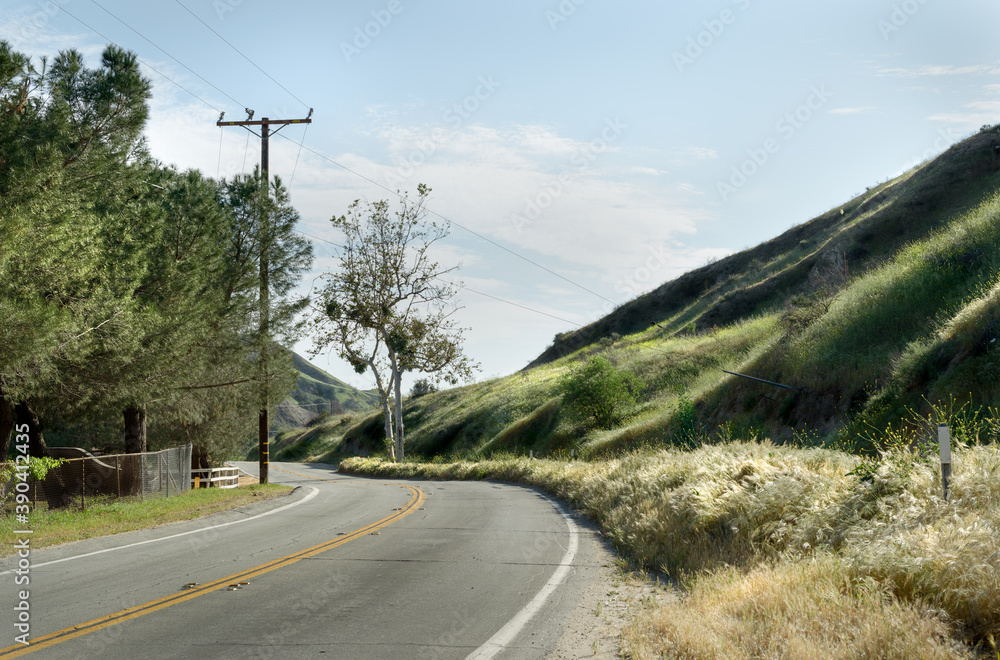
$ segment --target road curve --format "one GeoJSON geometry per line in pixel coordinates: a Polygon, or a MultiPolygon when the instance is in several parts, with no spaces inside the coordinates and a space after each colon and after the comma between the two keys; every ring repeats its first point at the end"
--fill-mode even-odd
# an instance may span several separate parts
{"type": "Polygon", "coordinates": [[[14,586],[17,557],[0,559],[0,605],[8,615],[5,638],[0,638],[0,657],[74,658],[87,657],[227,658],[318,657],[355,658],[545,658],[595,568],[590,544],[577,544],[576,527],[550,500],[528,488],[483,482],[440,482],[369,479],[340,475],[329,465],[272,463],[271,481],[302,487],[291,496],[188,522],[31,551],[30,586],[14,586]],[[14,644],[20,589],[29,590],[30,647],[14,644]]]}

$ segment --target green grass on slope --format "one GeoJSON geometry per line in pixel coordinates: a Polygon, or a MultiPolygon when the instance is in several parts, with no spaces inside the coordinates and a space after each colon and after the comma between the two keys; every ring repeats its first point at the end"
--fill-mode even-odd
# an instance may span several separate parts
{"type": "MultiPolygon", "coordinates": [[[[540,454],[579,452],[589,455],[662,442],[682,397],[694,397],[717,381],[722,369],[735,369],[778,335],[778,322],[774,316],[755,319],[710,333],[680,337],[662,337],[656,329],[592,347],[556,362],[503,378],[422,396],[404,403],[404,419],[407,430],[407,452],[426,457],[457,452],[485,454],[496,451],[534,452],[540,454]],[[572,366],[596,354],[604,355],[620,368],[633,371],[644,381],[643,403],[632,411],[624,427],[610,431],[597,430],[562,407],[559,398],[559,382],[572,366]]],[[[363,448],[366,455],[377,452],[382,448],[383,426],[381,414],[373,414],[347,432],[344,441],[363,448]]]]}
{"type": "Polygon", "coordinates": [[[886,265],[859,279],[833,301],[830,310],[793,341],[789,349],[785,370],[798,376],[799,381],[817,390],[833,386],[849,389],[863,387],[864,383],[884,380],[900,355],[911,342],[935,331],[940,324],[958,313],[967,302],[979,296],[992,285],[1000,269],[1000,199],[996,197],[967,215],[951,223],[936,235],[908,247],[886,265]]]}
{"type": "Polygon", "coordinates": [[[842,271],[846,265],[850,274],[867,271],[909,243],[924,239],[928,233],[969,211],[1000,188],[1000,132],[995,128],[979,133],[950,148],[944,154],[868,191],[816,218],[796,226],[773,239],[687,273],[619,307],[614,312],[580,330],[561,335],[532,365],[544,364],[614,334],[634,334],[656,322],[673,333],[692,327],[703,330],[776,310],[791,294],[806,293],[834,260],[842,271]]]}
{"type": "MultiPolygon", "coordinates": [[[[1000,185],[1000,133],[993,129],[970,138],[939,157],[753,249],[694,271],[623,307],[578,337],[592,336],[594,342],[575,348],[563,340],[558,351],[542,356],[535,367],[510,376],[420,397],[404,403],[408,452],[421,456],[507,451],[551,454],[574,451],[593,458],[639,447],[754,437],[810,444],[835,442],[873,450],[864,444],[874,431],[897,428],[950,402],[974,417],[1000,401],[1000,308],[1000,201],[995,192],[1000,185]],[[567,371],[597,353],[640,377],[645,384],[639,402],[617,429],[596,430],[562,406],[558,384],[567,371]],[[789,391],[722,373],[725,369],[793,386],[789,391]],[[610,330],[639,327],[623,337],[610,330]]],[[[324,445],[333,457],[351,453],[373,454],[384,450],[382,415],[373,413],[324,445]]]]}
{"type": "Polygon", "coordinates": [[[344,434],[364,417],[358,413],[348,413],[341,415],[333,415],[323,414],[317,417],[310,426],[281,433],[271,440],[270,453],[273,460],[286,461],[323,462],[341,457],[341,442],[344,434]]]}

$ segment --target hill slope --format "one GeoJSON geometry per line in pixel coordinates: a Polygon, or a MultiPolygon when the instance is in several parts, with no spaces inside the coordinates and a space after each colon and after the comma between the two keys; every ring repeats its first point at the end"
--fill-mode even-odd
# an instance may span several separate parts
{"type": "Polygon", "coordinates": [[[622,335],[638,332],[659,323],[675,330],[694,327],[700,329],[726,325],[783,304],[792,294],[813,292],[820,280],[840,280],[839,273],[846,270],[847,276],[866,271],[910,242],[919,240],[980,203],[1000,186],[1000,134],[995,129],[978,134],[954,146],[940,156],[841,205],[762,244],[687,273],[627,303],[605,317],[581,329],[563,335],[528,367],[547,363],[616,333],[622,335]]]}
{"type": "MultiPolygon", "coordinates": [[[[564,336],[519,374],[410,400],[405,407],[409,449],[427,455],[456,451],[577,451],[596,456],[640,445],[680,444],[754,436],[803,444],[836,443],[864,448],[893,435],[928,427],[934,416],[963,420],[968,433],[998,434],[1000,391],[1000,250],[1000,132],[994,128],[970,137],[938,157],[760,245],[688,273],[628,303],[597,322],[564,336]],[[597,353],[641,377],[640,401],[626,423],[609,430],[599,430],[565,410],[559,392],[560,378],[597,353]],[[786,390],[724,373],[735,372],[790,385],[786,390]]],[[[381,423],[376,414],[365,419],[343,434],[351,451],[374,452],[381,449],[381,423]]]]}
{"type": "Polygon", "coordinates": [[[299,373],[295,386],[288,396],[277,408],[271,424],[272,435],[284,429],[300,427],[324,412],[330,412],[332,403],[333,412],[337,414],[349,411],[362,411],[376,406],[378,401],[377,395],[372,392],[359,390],[332,376],[309,362],[301,356],[293,352],[294,367],[299,373]]]}

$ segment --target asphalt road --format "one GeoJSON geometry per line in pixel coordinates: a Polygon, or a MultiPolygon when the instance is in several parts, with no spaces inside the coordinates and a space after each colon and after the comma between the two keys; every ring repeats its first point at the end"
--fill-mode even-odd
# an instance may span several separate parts
{"type": "MultiPolygon", "coordinates": [[[[271,464],[271,481],[301,486],[293,495],[202,519],[30,552],[30,586],[15,586],[17,556],[0,559],[0,605],[9,623],[0,630],[0,659],[27,653],[39,658],[407,658],[544,658],[553,647],[595,568],[590,544],[578,542],[585,533],[549,500],[531,489],[490,483],[376,480],[338,475],[329,465],[271,464]],[[14,644],[21,589],[29,589],[30,647],[14,644]]],[[[243,464],[253,474],[256,464],[243,464]]]]}

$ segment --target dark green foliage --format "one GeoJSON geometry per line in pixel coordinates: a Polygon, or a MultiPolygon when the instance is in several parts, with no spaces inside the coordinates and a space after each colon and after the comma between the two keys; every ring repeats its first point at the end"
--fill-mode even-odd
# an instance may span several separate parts
{"type": "Polygon", "coordinates": [[[671,443],[675,446],[692,448],[698,446],[703,438],[701,425],[699,422],[694,402],[690,394],[686,392],[682,392],[678,399],[677,409],[670,421],[671,437],[671,443]]]}
{"type": "Polygon", "coordinates": [[[0,41],[0,347],[0,400],[30,405],[45,427],[57,429],[60,437],[88,447],[107,443],[109,431],[119,435],[123,409],[147,411],[150,446],[188,442],[210,445],[216,459],[241,455],[256,416],[262,379],[253,362],[263,348],[273,353],[269,381],[278,401],[294,381],[291,359],[273,340],[292,340],[298,329],[296,316],[306,302],[288,299],[292,287],[311,261],[311,247],[292,230],[297,217],[279,180],[272,181],[270,196],[260,195],[260,176],[248,175],[220,185],[196,172],[178,172],[151,161],[142,139],[152,84],[141,76],[135,55],[108,46],[97,68],[87,69],[79,52],[65,51],[36,69],[29,58],[0,41]],[[256,266],[261,243],[271,247],[272,334],[266,338],[256,333],[256,266]],[[273,217],[272,230],[265,237],[259,229],[262,213],[273,217]]]}
{"type": "Polygon", "coordinates": [[[486,455],[490,452],[497,451],[515,451],[519,448],[527,448],[535,450],[540,454],[551,444],[551,440],[558,425],[562,403],[561,398],[554,398],[547,402],[530,413],[509,425],[501,431],[490,441],[482,447],[481,454],[486,455]]]}
{"type": "Polygon", "coordinates": [[[590,359],[583,365],[575,369],[562,380],[560,388],[566,406],[580,416],[591,419],[599,428],[611,428],[622,421],[627,410],[636,404],[636,393],[642,388],[642,384],[636,376],[630,372],[616,367],[605,356],[597,356],[590,359]]]}
{"type": "Polygon", "coordinates": [[[417,398],[424,395],[438,391],[438,386],[427,378],[423,378],[415,381],[410,392],[410,398],[417,398]]]}

